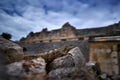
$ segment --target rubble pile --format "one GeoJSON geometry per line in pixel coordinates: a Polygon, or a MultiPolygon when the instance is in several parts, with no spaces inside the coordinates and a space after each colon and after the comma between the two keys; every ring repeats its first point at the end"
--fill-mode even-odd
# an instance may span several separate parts
{"type": "Polygon", "coordinates": [[[5,80],[97,80],[96,74],[95,73],[91,67],[86,66],[86,61],[84,57],[84,56],[81,51],[78,47],[70,48],[66,48],[66,50],[62,50],[62,51],[55,49],[43,54],[41,54],[33,58],[27,58],[27,60],[25,55],[23,58],[23,53],[22,48],[18,45],[14,43],[4,39],[0,37],[0,58],[1,62],[0,65],[3,65],[1,66],[0,67],[0,79],[5,80]],[[4,72],[5,74],[3,74],[4,72]],[[1,75],[2,73],[3,75],[1,75]],[[2,76],[4,75],[4,77],[2,76]],[[9,56],[10,55],[12,56],[9,56]]]}
{"type": "Polygon", "coordinates": [[[9,75],[9,79],[12,80],[45,80],[46,78],[46,69],[45,71],[46,65],[45,60],[43,58],[39,57],[40,58],[30,60],[28,61],[23,61],[25,60],[18,62],[12,63],[8,65],[7,66],[7,74],[9,75]]]}
{"type": "Polygon", "coordinates": [[[97,80],[97,78],[95,76],[94,71],[93,73],[92,69],[87,68],[87,66],[85,66],[85,64],[86,62],[84,57],[82,53],[78,47],[76,47],[72,49],[68,52],[68,54],[62,57],[60,57],[56,59],[54,59],[48,67],[50,67],[49,70],[50,68],[49,72],[50,71],[48,74],[48,80],[97,80]]]}

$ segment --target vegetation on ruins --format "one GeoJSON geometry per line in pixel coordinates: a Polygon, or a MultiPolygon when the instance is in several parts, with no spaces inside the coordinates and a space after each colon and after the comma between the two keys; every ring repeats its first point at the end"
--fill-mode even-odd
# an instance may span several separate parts
{"type": "Polygon", "coordinates": [[[6,33],[4,32],[0,35],[4,38],[9,40],[13,37],[12,36],[10,33],[6,33]]]}

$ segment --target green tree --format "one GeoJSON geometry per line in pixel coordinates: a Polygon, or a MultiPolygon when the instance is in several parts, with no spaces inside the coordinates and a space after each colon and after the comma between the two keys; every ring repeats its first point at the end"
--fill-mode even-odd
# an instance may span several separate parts
{"type": "Polygon", "coordinates": [[[12,37],[12,35],[8,33],[4,33],[4,32],[0,35],[4,38],[10,40],[12,37]]]}

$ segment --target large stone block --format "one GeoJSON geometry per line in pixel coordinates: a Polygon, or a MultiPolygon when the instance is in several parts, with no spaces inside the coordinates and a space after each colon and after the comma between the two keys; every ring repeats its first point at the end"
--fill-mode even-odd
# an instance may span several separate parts
{"type": "Polygon", "coordinates": [[[62,68],[65,67],[63,68],[67,67],[65,68],[70,67],[74,67],[75,65],[74,61],[71,55],[68,55],[55,59],[49,66],[50,71],[51,70],[59,68],[62,68]]]}
{"type": "Polygon", "coordinates": [[[67,53],[70,53],[71,54],[75,64],[75,66],[81,66],[85,65],[85,63],[86,61],[84,56],[80,49],[77,47],[76,47],[72,49],[67,53]]]}
{"type": "Polygon", "coordinates": [[[53,60],[48,67],[49,67],[49,71],[50,70],[58,68],[69,67],[76,67],[74,66],[79,67],[86,65],[85,64],[85,59],[82,53],[78,47],[76,47],[68,51],[68,53],[65,53],[67,54],[62,57],[57,58],[56,56],[56,59],[53,60]]]}
{"type": "Polygon", "coordinates": [[[0,53],[3,58],[4,56],[5,61],[4,62],[6,61],[6,63],[9,63],[22,60],[23,58],[24,52],[23,54],[23,49],[17,44],[5,39],[1,37],[0,38],[0,53]]]}

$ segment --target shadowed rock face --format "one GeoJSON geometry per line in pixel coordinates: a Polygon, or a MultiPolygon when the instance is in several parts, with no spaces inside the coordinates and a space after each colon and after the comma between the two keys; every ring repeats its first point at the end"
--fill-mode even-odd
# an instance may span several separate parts
{"type": "Polygon", "coordinates": [[[0,36],[0,79],[5,80],[7,80],[8,76],[7,78],[8,75],[4,72],[6,72],[6,67],[5,66],[6,64],[21,60],[23,59],[23,53],[22,48],[18,45],[10,41],[5,39],[0,36]]]}

